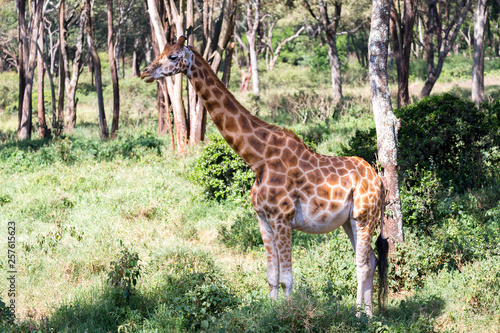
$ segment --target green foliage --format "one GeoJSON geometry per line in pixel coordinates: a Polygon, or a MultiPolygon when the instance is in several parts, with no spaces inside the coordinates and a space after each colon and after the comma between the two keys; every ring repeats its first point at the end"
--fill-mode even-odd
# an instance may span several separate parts
{"type": "Polygon", "coordinates": [[[347,145],[341,145],[341,150],[340,155],[345,156],[357,156],[362,158],[372,165],[374,165],[376,161],[377,147],[376,132],[376,128],[372,128],[368,130],[356,130],[355,134],[351,137],[347,145]]]}
{"type": "Polygon", "coordinates": [[[102,141],[98,138],[91,139],[74,137],[63,137],[52,139],[42,139],[12,143],[0,144],[0,158],[5,162],[0,165],[0,169],[8,173],[23,170],[37,170],[59,162],[66,164],[73,164],[80,162],[92,160],[97,161],[105,160],[110,161],[117,159],[140,159],[151,154],[159,156],[162,154],[162,146],[165,144],[150,130],[145,130],[133,133],[124,130],[117,139],[108,141],[102,141]]]}
{"type": "Polygon", "coordinates": [[[425,239],[425,243],[423,240],[407,230],[405,230],[405,242],[396,244],[396,250],[392,257],[392,261],[389,265],[389,270],[388,275],[389,281],[389,288],[395,292],[402,290],[412,290],[416,287],[422,287],[427,276],[440,270],[448,263],[449,258],[442,245],[439,240],[434,239],[431,237],[425,239]]]}
{"type": "MultiPolygon", "coordinates": [[[[498,147],[498,135],[499,127],[497,119],[493,114],[498,114],[496,104],[478,109],[473,102],[460,99],[449,94],[425,98],[417,103],[395,111],[395,115],[401,120],[401,127],[399,131],[398,152],[398,162],[401,170],[409,174],[415,173],[417,169],[435,172],[437,177],[445,184],[449,184],[456,190],[462,192],[468,189],[481,187],[487,176],[491,175],[492,169],[486,168],[495,164],[498,154],[493,153],[498,147]]],[[[342,147],[342,155],[353,155],[362,157],[372,164],[375,159],[376,145],[376,133],[374,129],[368,131],[359,131],[351,138],[348,147],[342,147]]],[[[410,186],[416,185],[410,182],[410,186]]]]}
{"type": "Polygon", "coordinates": [[[356,292],[356,269],[354,252],[350,243],[346,235],[340,230],[336,230],[326,236],[323,242],[316,246],[309,249],[295,245],[292,254],[296,259],[294,266],[295,275],[294,280],[303,285],[306,286],[322,297],[335,297],[341,299],[356,292]]]}
{"type": "Polygon", "coordinates": [[[207,198],[220,201],[225,199],[242,200],[248,196],[254,180],[254,174],[246,164],[230,147],[220,134],[215,134],[208,137],[209,142],[203,149],[202,153],[196,164],[194,172],[191,174],[190,179],[197,184],[201,185],[207,198]]]}
{"type": "Polygon", "coordinates": [[[219,231],[219,239],[229,247],[236,247],[245,250],[251,249],[260,245],[263,244],[259,226],[254,211],[246,211],[245,213],[237,217],[237,219],[231,224],[230,229],[223,225],[219,231]]]}
{"type": "Polygon", "coordinates": [[[351,332],[370,331],[371,325],[367,317],[357,318],[355,309],[341,306],[334,298],[326,299],[320,297],[306,289],[300,289],[287,299],[282,298],[277,302],[265,298],[252,296],[247,298],[240,308],[226,312],[219,322],[210,327],[210,331],[221,332],[338,332],[351,332]]]}
{"type": "Polygon", "coordinates": [[[492,145],[489,135],[492,130],[496,132],[497,126],[489,121],[484,111],[477,108],[474,103],[460,99],[449,94],[445,94],[422,99],[417,103],[395,111],[395,115],[401,120],[401,128],[399,132],[399,164],[402,170],[415,170],[417,165],[426,170],[435,170],[438,177],[445,183],[450,184],[460,191],[474,187],[479,187],[484,178],[483,152],[492,145]]]}
{"type": "Polygon", "coordinates": [[[328,45],[324,44],[320,46],[314,43],[313,50],[314,52],[312,58],[308,59],[308,63],[311,69],[315,73],[326,72],[330,72],[330,66],[328,54],[328,45]]]}
{"type": "Polygon", "coordinates": [[[131,252],[128,248],[124,246],[121,240],[119,240],[119,244],[122,249],[120,250],[121,257],[116,261],[112,261],[110,264],[110,270],[108,274],[108,282],[110,286],[120,294],[125,300],[129,300],[140,277],[141,273],[141,268],[139,256],[137,252],[131,252]]]}
{"type": "Polygon", "coordinates": [[[215,323],[222,313],[229,308],[235,308],[238,304],[238,300],[226,285],[224,281],[221,277],[221,272],[211,256],[207,253],[187,250],[187,249],[180,248],[171,250],[164,256],[158,257],[155,261],[161,259],[167,261],[168,274],[162,278],[167,282],[164,286],[164,297],[162,301],[176,317],[182,318],[182,326],[186,329],[195,330],[206,329],[210,323],[215,323]]]}
{"type": "Polygon", "coordinates": [[[2,73],[0,76],[0,96],[3,96],[0,100],[0,111],[4,110],[9,113],[13,114],[17,113],[18,95],[18,81],[16,73],[11,72],[9,73],[2,73]]]}
{"type": "Polygon", "coordinates": [[[435,172],[428,170],[421,170],[417,167],[414,172],[409,172],[404,179],[403,183],[400,187],[400,194],[402,210],[406,225],[410,225],[420,231],[427,232],[429,227],[439,222],[439,217],[437,212],[440,196],[442,194],[443,188],[439,178],[437,178],[435,172]]]}
{"type": "Polygon", "coordinates": [[[475,263],[465,268],[463,274],[463,290],[465,298],[465,304],[472,312],[481,314],[492,315],[500,315],[500,262],[498,259],[490,258],[493,260],[486,260],[475,263]]]}
{"type": "Polygon", "coordinates": [[[10,325],[14,318],[13,317],[11,313],[10,309],[2,299],[0,296],[0,327],[5,327],[10,325]]]}

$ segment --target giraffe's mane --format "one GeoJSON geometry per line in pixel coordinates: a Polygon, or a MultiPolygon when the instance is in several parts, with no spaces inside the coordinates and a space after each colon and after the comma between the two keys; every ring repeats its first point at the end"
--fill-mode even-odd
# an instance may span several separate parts
{"type": "Polygon", "coordinates": [[[283,126],[275,125],[276,124],[271,124],[253,115],[245,109],[245,111],[247,111],[250,116],[251,121],[259,125],[260,126],[270,130],[276,133],[282,133],[289,137],[290,137],[300,142],[300,143],[304,143],[302,139],[292,130],[283,126]]]}
{"type": "Polygon", "coordinates": [[[234,101],[239,107],[239,109],[247,115],[249,120],[254,123],[266,129],[270,130],[275,133],[281,133],[288,137],[292,138],[296,140],[300,143],[304,145],[308,150],[309,148],[305,144],[301,138],[292,130],[285,127],[280,126],[269,123],[250,113],[234,96],[218,77],[212,69],[206,60],[202,57],[200,53],[195,50],[192,46],[188,46],[188,47],[195,57],[199,57],[201,61],[202,59],[202,64],[206,67],[208,71],[220,85],[220,87],[227,91],[234,101]]]}

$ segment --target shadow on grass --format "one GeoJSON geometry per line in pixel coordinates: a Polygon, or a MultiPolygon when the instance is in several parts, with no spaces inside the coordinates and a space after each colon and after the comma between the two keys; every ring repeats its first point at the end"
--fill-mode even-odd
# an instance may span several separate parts
{"type": "MultiPolygon", "coordinates": [[[[436,296],[413,296],[390,306],[385,317],[374,316],[371,320],[364,315],[358,318],[354,307],[342,303],[337,298],[320,299],[308,290],[298,290],[291,299],[280,298],[278,302],[270,300],[267,296],[257,296],[255,300],[238,301],[206,321],[204,328],[211,332],[381,332],[393,331],[416,332],[434,332],[435,319],[440,315],[445,305],[444,300],[436,296]]],[[[200,313],[192,309],[188,311],[183,309],[193,305],[188,299],[179,304],[179,298],[184,299],[180,293],[175,299],[170,296],[184,287],[172,287],[172,283],[182,283],[183,278],[175,281],[171,280],[149,292],[134,294],[127,303],[121,295],[108,289],[95,289],[79,295],[76,299],[68,301],[57,308],[50,317],[39,322],[24,322],[6,332],[124,332],[135,331],[182,332],[190,331],[189,324],[191,320],[186,315],[200,313]]],[[[191,331],[199,330],[201,326],[191,326],[191,331]]]]}
{"type": "Polygon", "coordinates": [[[19,141],[14,137],[10,137],[4,141],[6,142],[0,144],[0,150],[12,148],[16,148],[17,150],[21,150],[26,152],[29,151],[36,151],[43,147],[52,144],[52,138],[36,139],[29,140],[19,141]]]}
{"type": "Polygon", "coordinates": [[[407,332],[434,332],[435,319],[440,316],[445,307],[445,301],[441,298],[435,295],[418,295],[418,294],[400,301],[395,302],[387,308],[385,316],[383,319],[384,323],[392,329],[403,329],[407,332]]]}

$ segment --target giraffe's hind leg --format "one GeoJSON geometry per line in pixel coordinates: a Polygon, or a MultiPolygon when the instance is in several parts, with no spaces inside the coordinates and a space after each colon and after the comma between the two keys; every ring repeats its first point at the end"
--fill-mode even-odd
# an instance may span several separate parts
{"type": "Polygon", "coordinates": [[[363,307],[363,300],[366,314],[371,317],[373,312],[373,306],[372,302],[373,292],[373,282],[377,261],[371,245],[371,241],[373,230],[367,226],[361,229],[355,219],[352,218],[343,225],[344,230],[348,236],[355,252],[356,258],[357,291],[356,306],[359,310],[357,316],[361,316],[361,310],[363,307]]]}

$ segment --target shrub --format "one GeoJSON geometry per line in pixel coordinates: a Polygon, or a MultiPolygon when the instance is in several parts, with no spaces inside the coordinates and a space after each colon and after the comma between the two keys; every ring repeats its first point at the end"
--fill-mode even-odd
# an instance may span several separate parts
{"type": "Polygon", "coordinates": [[[463,288],[465,296],[465,305],[475,313],[495,315],[500,313],[500,266],[498,258],[488,258],[488,260],[484,260],[465,267],[464,272],[464,283],[463,288]]]}
{"type": "Polygon", "coordinates": [[[162,290],[164,296],[163,301],[170,312],[182,319],[182,325],[185,329],[197,331],[207,328],[209,323],[216,322],[217,318],[228,308],[233,308],[237,306],[238,300],[225,284],[220,270],[209,253],[185,248],[168,249],[167,255],[162,258],[158,257],[151,262],[154,268],[156,262],[167,265],[165,270],[169,273],[161,279],[167,283],[162,290]]]}
{"type": "Polygon", "coordinates": [[[401,129],[399,133],[399,164],[402,170],[416,170],[417,165],[426,170],[436,170],[437,176],[446,183],[450,183],[460,191],[480,186],[483,176],[483,153],[491,144],[488,136],[494,126],[487,118],[484,111],[477,108],[473,103],[448,94],[425,98],[417,103],[401,109],[395,110],[395,114],[401,121],[401,129]]]}
{"type": "Polygon", "coordinates": [[[440,180],[433,171],[427,170],[421,170],[417,167],[416,171],[407,173],[400,187],[400,194],[402,211],[406,224],[416,228],[417,231],[429,232],[427,228],[437,223],[439,218],[438,207],[440,195],[443,190],[440,180]]]}
{"type": "Polygon", "coordinates": [[[411,290],[417,287],[422,287],[426,278],[429,274],[437,272],[448,263],[449,257],[445,251],[440,241],[429,237],[424,239],[418,238],[407,230],[404,243],[395,243],[396,250],[394,254],[390,265],[388,274],[389,280],[389,287],[394,291],[407,290],[411,290]]]}
{"type": "Polygon", "coordinates": [[[209,142],[203,149],[202,153],[195,166],[195,171],[189,176],[192,181],[201,185],[207,198],[214,199],[219,201],[228,199],[239,200],[248,196],[254,180],[254,174],[246,164],[230,147],[220,134],[217,134],[209,136],[209,142]]]}
{"type": "Polygon", "coordinates": [[[341,150],[340,154],[344,156],[357,156],[362,158],[372,165],[376,163],[377,146],[376,131],[375,127],[365,131],[361,130],[356,130],[355,135],[351,137],[349,141],[348,146],[341,144],[341,150]]]}
{"type": "MultiPolygon", "coordinates": [[[[401,127],[399,131],[398,152],[398,160],[401,171],[412,173],[418,169],[435,171],[437,176],[445,184],[449,184],[461,193],[468,189],[480,187],[489,171],[485,167],[495,165],[494,160],[499,155],[491,153],[499,143],[498,132],[500,128],[497,116],[500,107],[498,103],[478,109],[473,103],[448,94],[443,94],[438,96],[428,97],[407,107],[395,110],[395,114],[401,121],[401,127]],[[485,156],[489,158],[489,163],[485,163],[485,156]]],[[[375,161],[376,143],[376,134],[375,129],[368,131],[359,131],[349,140],[349,148],[342,147],[342,155],[357,155],[371,162],[375,161]]]]}
{"type": "Polygon", "coordinates": [[[141,266],[139,263],[140,260],[137,252],[132,252],[127,248],[123,244],[120,239],[119,243],[122,248],[121,253],[121,257],[116,261],[112,261],[110,264],[110,271],[108,274],[108,281],[111,287],[112,287],[117,291],[127,300],[129,300],[140,276],[141,266]]]}

